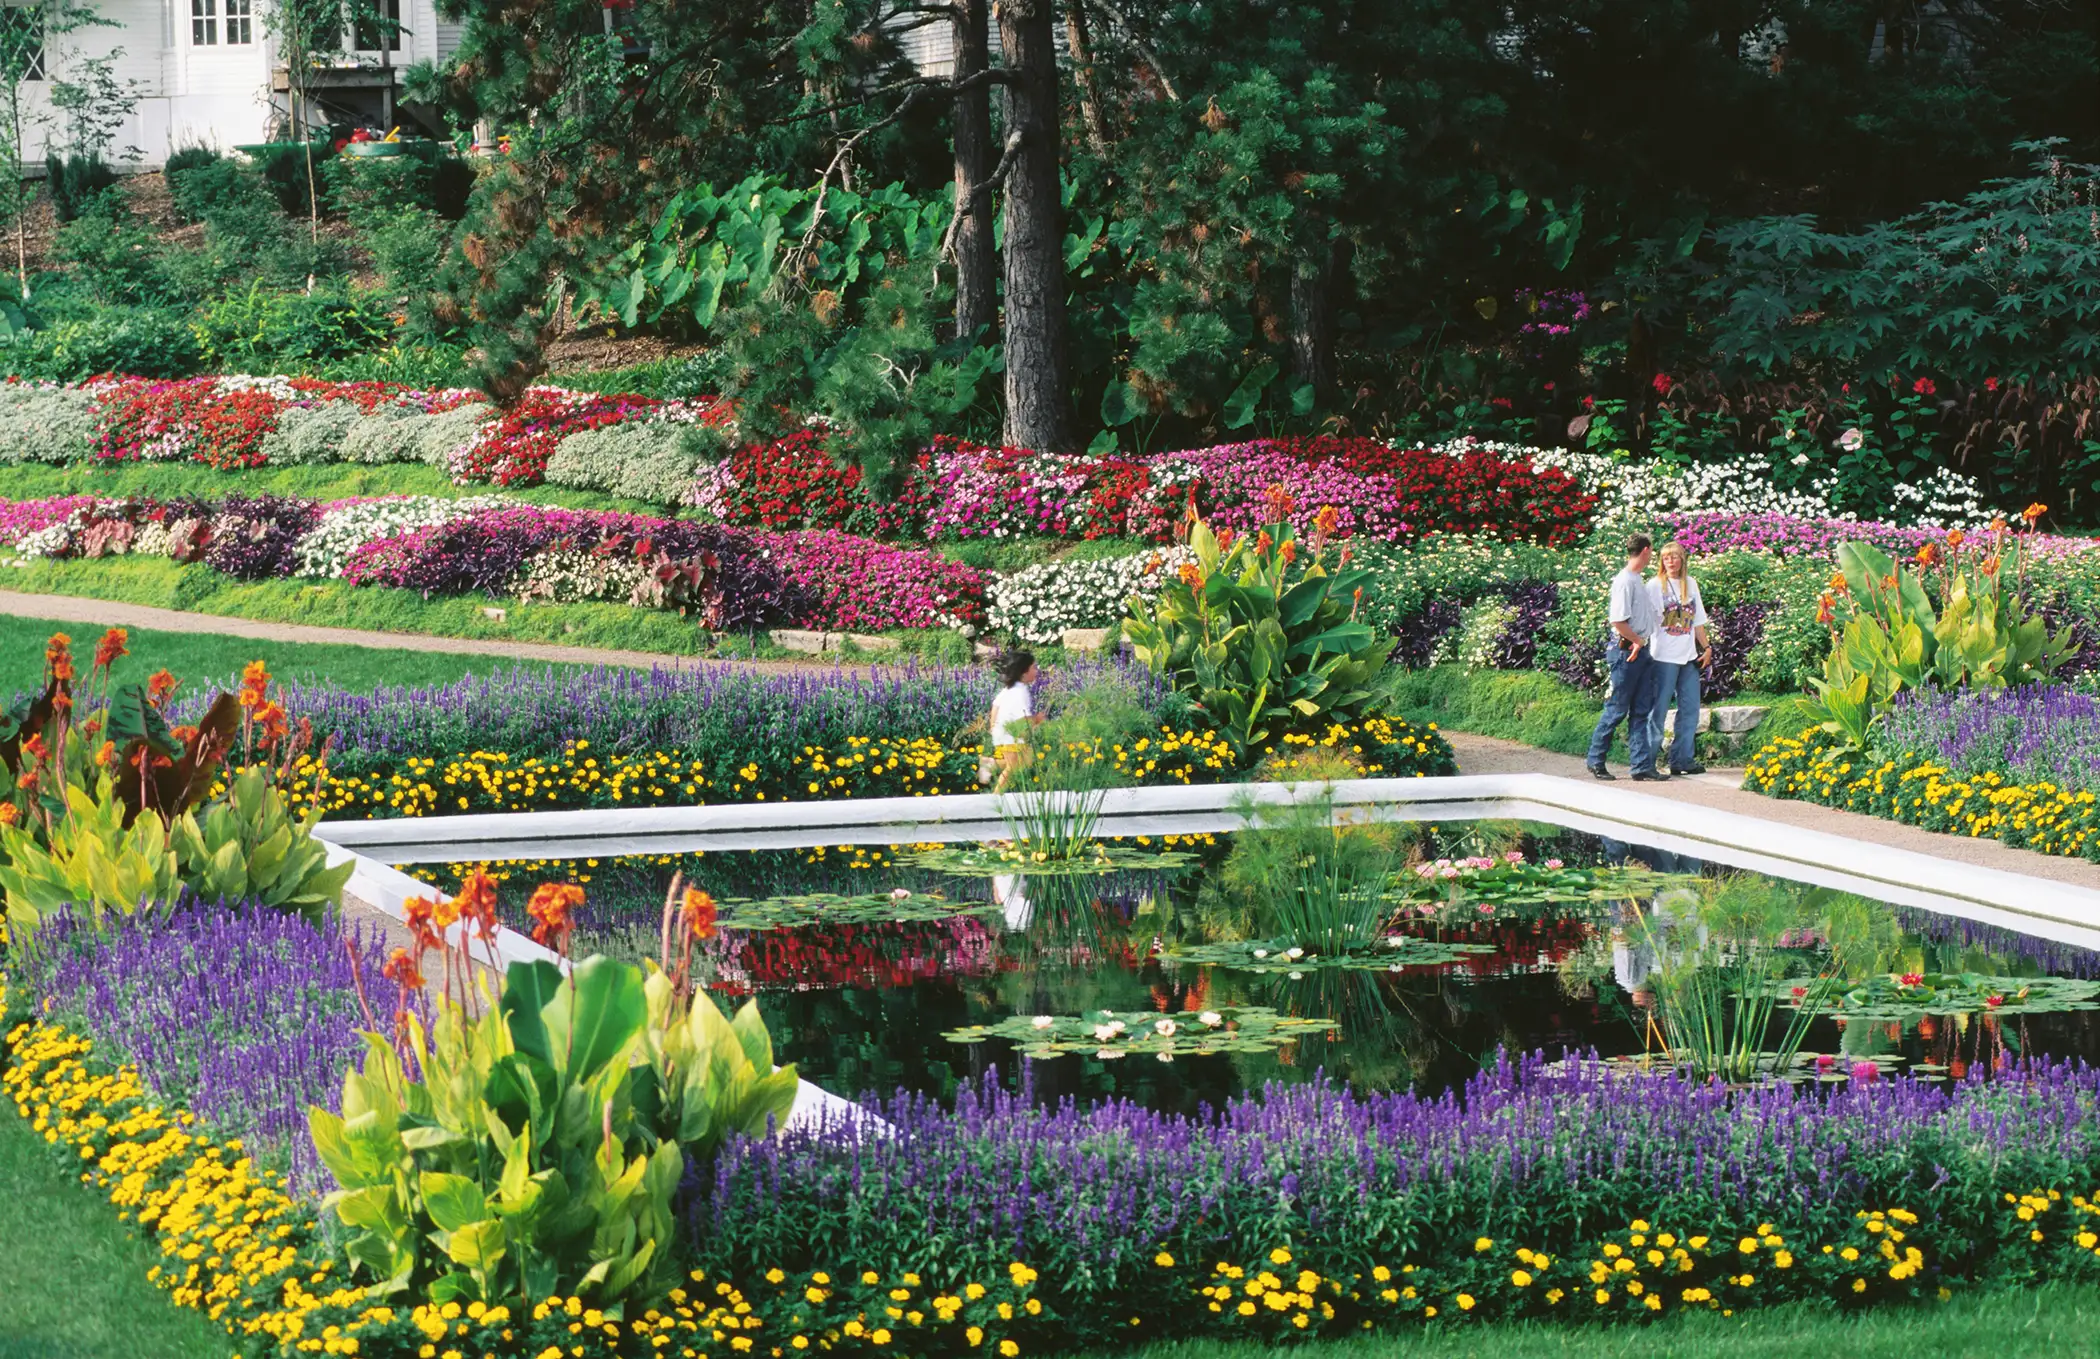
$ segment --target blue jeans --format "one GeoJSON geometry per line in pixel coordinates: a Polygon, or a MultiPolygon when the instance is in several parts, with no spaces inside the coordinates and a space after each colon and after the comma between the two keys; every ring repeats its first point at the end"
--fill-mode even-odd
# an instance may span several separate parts
{"type": "Polygon", "coordinates": [[[1673,696],[1678,712],[1674,739],[1668,751],[1668,765],[1673,771],[1687,768],[1696,761],[1695,736],[1700,716],[1701,690],[1701,669],[1695,661],[1680,663],[1654,662],[1658,677],[1652,719],[1653,739],[1659,750],[1662,744],[1665,719],[1673,696]]]}
{"type": "Polygon", "coordinates": [[[1636,772],[1654,771],[1657,741],[1653,716],[1657,690],[1657,669],[1645,646],[1634,660],[1627,661],[1622,642],[1615,635],[1605,648],[1611,687],[1590,743],[1587,762],[1592,768],[1603,767],[1617,726],[1625,721],[1632,769],[1636,772]]]}

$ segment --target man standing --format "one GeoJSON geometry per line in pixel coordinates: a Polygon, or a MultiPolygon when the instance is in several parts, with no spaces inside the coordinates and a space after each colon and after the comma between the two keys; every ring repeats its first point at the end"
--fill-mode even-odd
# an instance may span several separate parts
{"type": "Polygon", "coordinates": [[[1648,649],[1659,627],[1658,610],[1643,579],[1653,553],[1650,537],[1636,533],[1626,543],[1626,565],[1611,582],[1608,614],[1610,631],[1606,652],[1611,687],[1590,743],[1587,759],[1588,770],[1598,779],[1610,781],[1615,777],[1606,766],[1606,757],[1618,724],[1625,721],[1634,781],[1667,781],[1655,767],[1656,739],[1650,724],[1656,700],[1658,673],[1648,649]]]}

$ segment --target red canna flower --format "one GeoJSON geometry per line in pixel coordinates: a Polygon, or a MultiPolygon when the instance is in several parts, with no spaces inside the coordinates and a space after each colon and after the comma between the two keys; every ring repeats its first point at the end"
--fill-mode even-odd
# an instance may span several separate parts
{"type": "Polygon", "coordinates": [[[1912,384],[1912,390],[1914,394],[1925,396],[1931,396],[1936,394],[1936,386],[1931,378],[1919,378],[1912,384]]]}
{"type": "Polygon", "coordinates": [[[527,905],[527,914],[535,922],[531,934],[532,939],[543,946],[565,952],[568,939],[575,929],[574,911],[585,901],[585,893],[581,885],[546,883],[536,888],[527,905]]]}
{"type": "Polygon", "coordinates": [[[382,976],[396,984],[406,991],[421,991],[427,985],[421,972],[419,960],[405,949],[395,948],[382,967],[382,976]]]}

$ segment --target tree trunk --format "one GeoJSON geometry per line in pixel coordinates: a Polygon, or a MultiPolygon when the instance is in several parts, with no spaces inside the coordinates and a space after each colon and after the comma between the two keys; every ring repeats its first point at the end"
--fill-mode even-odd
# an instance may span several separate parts
{"type": "Polygon", "coordinates": [[[1336,354],[1337,315],[1342,297],[1349,281],[1354,244],[1345,238],[1331,240],[1309,258],[1296,262],[1290,281],[1290,372],[1295,381],[1311,385],[1319,405],[1328,405],[1339,381],[1336,354]]]}
{"type": "MultiPolygon", "coordinates": [[[[956,96],[951,116],[954,159],[955,203],[960,217],[953,237],[956,261],[955,323],[958,337],[966,338],[989,333],[997,323],[997,261],[994,245],[994,195],[977,192],[994,171],[989,86],[980,86],[956,96]]],[[[988,0],[953,0],[954,78],[959,81],[983,72],[989,65],[988,0]]]]}
{"type": "Polygon", "coordinates": [[[1019,136],[1006,186],[1005,277],[1005,439],[1011,445],[1047,451],[1075,451],[1077,442],[1071,407],[1061,212],[1059,85],[1053,30],[1054,0],[1000,0],[999,15],[1004,62],[1012,77],[1004,92],[1008,137],[1019,136]]]}
{"type": "Polygon", "coordinates": [[[1108,137],[1097,86],[1094,63],[1083,0],[1066,0],[1066,23],[1069,49],[1073,63],[1083,125],[1091,148],[1097,156],[1105,157],[1108,152],[1108,137]]]}

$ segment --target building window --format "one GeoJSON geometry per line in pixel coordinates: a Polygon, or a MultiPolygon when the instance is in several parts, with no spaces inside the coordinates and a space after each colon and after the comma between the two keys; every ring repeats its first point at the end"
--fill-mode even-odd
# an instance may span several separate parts
{"type": "Polygon", "coordinates": [[[244,45],[253,43],[252,14],[252,0],[225,0],[224,27],[226,45],[244,45]]]}
{"type": "Polygon", "coordinates": [[[191,0],[192,16],[192,40],[194,46],[209,46],[218,44],[217,0],[191,0]]]}
{"type": "Polygon", "coordinates": [[[0,6],[0,60],[4,60],[8,68],[21,71],[24,81],[40,81],[45,78],[44,13],[41,5],[0,6]]]}

